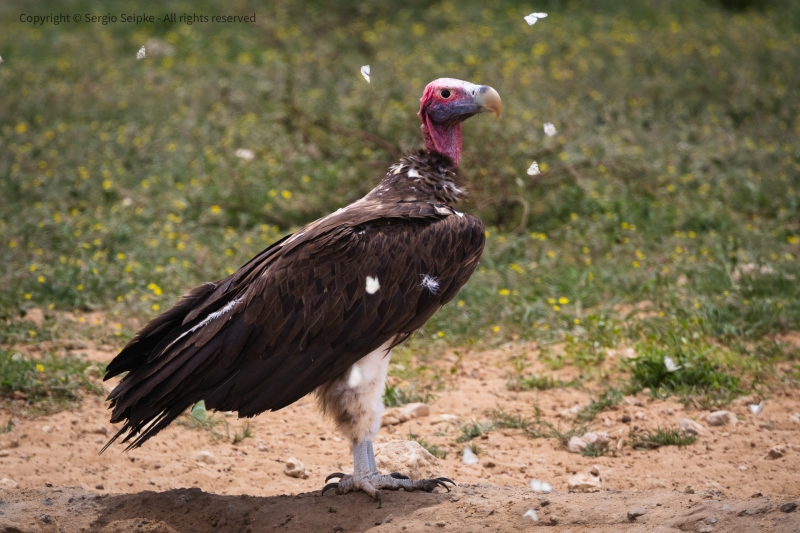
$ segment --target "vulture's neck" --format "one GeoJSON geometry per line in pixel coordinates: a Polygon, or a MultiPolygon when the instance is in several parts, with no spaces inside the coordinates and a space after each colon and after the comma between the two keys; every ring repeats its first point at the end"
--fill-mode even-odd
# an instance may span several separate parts
{"type": "Polygon", "coordinates": [[[382,180],[363,200],[370,201],[377,201],[381,203],[424,201],[448,205],[453,204],[466,195],[457,185],[457,171],[451,159],[447,156],[437,152],[422,151],[406,155],[397,163],[391,166],[382,180]]]}

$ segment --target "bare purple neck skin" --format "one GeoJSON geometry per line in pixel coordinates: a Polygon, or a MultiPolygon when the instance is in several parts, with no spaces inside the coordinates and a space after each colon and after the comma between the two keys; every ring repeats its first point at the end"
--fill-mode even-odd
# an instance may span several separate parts
{"type": "Polygon", "coordinates": [[[430,152],[437,152],[448,156],[452,160],[455,167],[459,167],[462,147],[462,132],[460,123],[454,124],[449,126],[432,122],[426,114],[422,118],[423,123],[421,127],[424,137],[426,149],[430,152]]]}

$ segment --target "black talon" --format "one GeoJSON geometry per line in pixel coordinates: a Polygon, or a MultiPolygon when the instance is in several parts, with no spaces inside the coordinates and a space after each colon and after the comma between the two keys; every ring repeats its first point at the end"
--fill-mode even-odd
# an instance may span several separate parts
{"type": "Polygon", "coordinates": [[[339,472],[334,472],[327,476],[325,480],[326,484],[330,479],[337,478],[341,478],[345,477],[346,474],[339,472]]]}
{"type": "Polygon", "coordinates": [[[455,482],[448,478],[444,477],[438,477],[440,478],[436,478],[436,480],[446,482],[452,483],[454,487],[458,485],[455,482]]]}
{"type": "Polygon", "coordinates": [[[338,488],[339,484],[338,482],[334,483],[329,483],[324,486],[321,492],[321,495],[324,495],[327,490],[332,489],[338,488]]]}
{"type": "Polygon", "coordinates": [[[450,490],[448,486],[442,481],[441,481],[438,479],[433,479],[437,484],[437,485],[441,486],[447,490],[447,492],[450,492],[450,490]]]}
{"type": "Polygon", "coordinates": [[[395,479],[410,479],[409,477],[398,472],[394,472],[388,475],[391,477],[395,479]]]}

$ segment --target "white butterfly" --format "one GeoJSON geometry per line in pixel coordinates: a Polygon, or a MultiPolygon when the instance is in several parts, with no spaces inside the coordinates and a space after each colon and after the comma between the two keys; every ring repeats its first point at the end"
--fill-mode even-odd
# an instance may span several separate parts
{"type": "Polygon", "coordinates": [[[548,122],[549,123],[545,123],[543,128],[546,135],[550,137],[556,135],[557,131],[557,130],[553,124],[548,122]]]}
{"type": "Polygon", "coordinates": [[[537,175],[541,173],[538,164],[535,160],[527,170],[527,174],[531,176],[537,175]]]}
{"type": "Polygon", "coordinates": [[[369,84],[370,82],[370,67],[369,65],[365,65],[361,67],[360,71],[362,75],[366,80],[369,84]]]}
{"type": "Polygon", "coordinates": [[[533,478],[530,482],[531,489],[536,492],[540,492],[547,493],[551,492],[553,489],[552,485],[546,482],[541,481],[533,478]]]}
{"type": "Polygon", "coordinates": [[[669,356],[664,356],[664,363],[666,367],[668,372],[674,372],[682,368],[682,366],[681,365],[677,365],[673,358],[669,356]]]}
{"type": "Polygon", "coordinates": [[[749,404],[748,406],[751,412],[755,415],[759,415],[762,411],[764,406],[764,402],[762,400],[760,403],[756,404],[749,404]]]}
{"type": "Polygon", "coordinates": [[[465,465],[473,465],[478,463],[479,459],[474,453],[470,446],[465,446],[462,453],[462,463],[465,465]]]}
{"type": "Polygon", "coordinates": [[[235,155],[241,159],[248,161],[253,160],[255,156],[254,152],[252,150],[244,148],[240,148],[235,151],[235,155]]]}
{"type": "Polygon", "coordinates": [[[525,21],[531,26],[533,25],[540,19],[546,18],[548,16],[547,13],[531,13],[531,14],[524,17],[525,21]]]}
{"type": "Polygon", "coordinates": [[[529,517],[532,521],[536,522],[538,521],[538,517],[536,512],[534,508],[531,508],[523,514],[523,517],[529,517]]]}
{"type": "Polygon", "coordinates": [[[146,58],[146,53],[145,46],[142,46],[139,50],[136,55],[136,60],[141,60],[146,58]]]}

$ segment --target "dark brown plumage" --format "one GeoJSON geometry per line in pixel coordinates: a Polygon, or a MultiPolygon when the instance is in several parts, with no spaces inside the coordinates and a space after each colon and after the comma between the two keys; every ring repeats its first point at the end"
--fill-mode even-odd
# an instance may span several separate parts
{"type": "Polygon", "coordinates": [[[125,424],[106,446],[119,437],[135,448],[164,428],[191,404],[204,399],[208,409],[237,411],[244,418],[286,406],[347,371],[356,362],[391,339],[395,346],[406,339],[457,293],[474,271],[484,246],[485,231],[480,219],[449,207],[461,196],[451,159],[434,151],[408,155],[392,166],[377,187],[358,202],[314,222],[266,249],[229,277],[194,288],[173,307],[148,323],[108,366],[106,378],[129,372],[111,393],[112,421],[125,424]],[[378,279],[380,288],[371,295],[367,290],[367,276],[378,279]]]}

